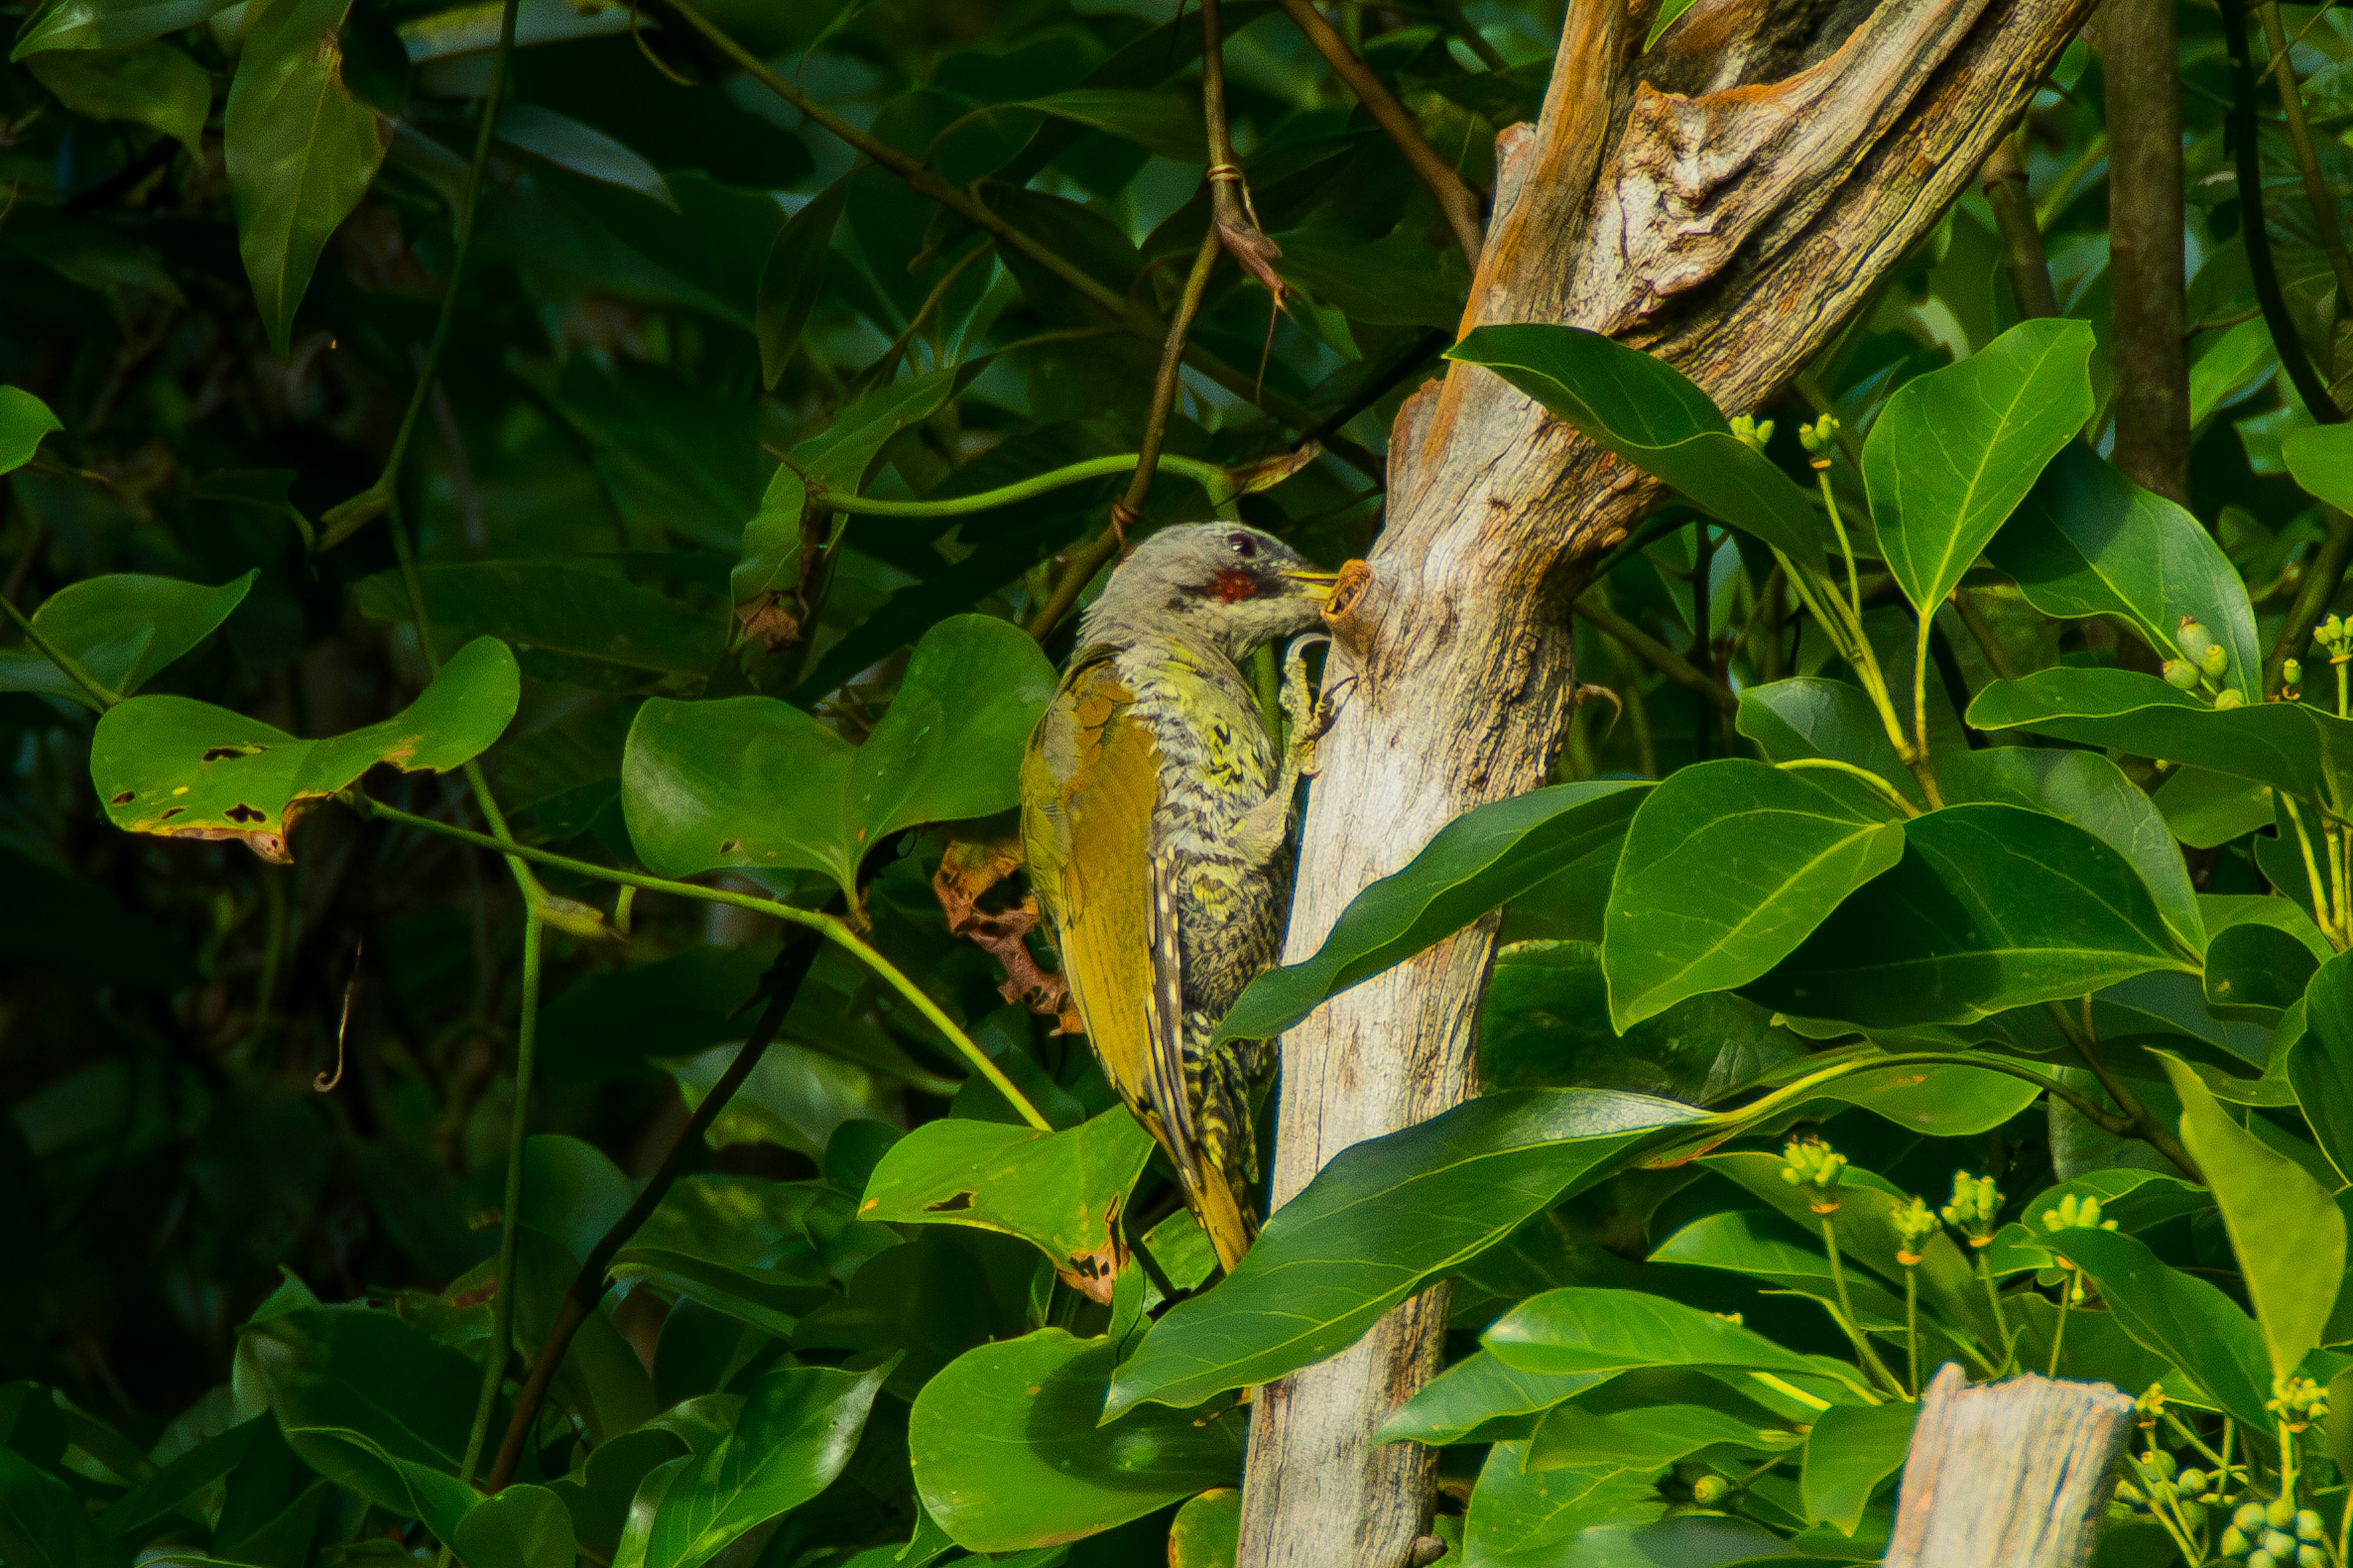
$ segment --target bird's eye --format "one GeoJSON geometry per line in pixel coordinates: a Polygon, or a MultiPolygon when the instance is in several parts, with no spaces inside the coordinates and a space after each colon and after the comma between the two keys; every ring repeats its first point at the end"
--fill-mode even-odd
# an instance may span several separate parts
{"type": "Polygon", "coordinates": [[[1228,536],[1227,542],[1237,556],[1246,559],[1253,558],[1259,551],[1255,540],[1246,533],[1235,532],[1228,536]]]}

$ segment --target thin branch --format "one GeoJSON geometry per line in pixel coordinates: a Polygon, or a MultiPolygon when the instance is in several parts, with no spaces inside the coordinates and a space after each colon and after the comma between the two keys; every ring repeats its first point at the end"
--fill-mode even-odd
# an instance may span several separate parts
{"type": "Polygon", "coordinates": [[[351,788],[335,796],[354,811],[594,879],[749,910],[797,926],[811,929],[844,949],[912,1005],[1008,1101],[1037,1131],[1050,1131],[1052,1127],[988,1056],[914,982],[856,934],[839,916],[805,910],[776,900],[628,871],[501,840],[393,807],[351,788]]]}
{"type": "Polygon", "coordinates": [[[501,12],[500,38],[485,98],[467,182],[453,218],[455,243],[449,276],[416,384],[381,473],[368,489],[337,505],[322,516],[320,552],[335,546],[391,508],[415,428],[433,387],[450,331],[470,255],[490,152],[507,81],[516,30],[519,0],[505,0],[501,12]]]}
{"type": "Polygon", "coordinates": [[[2002,138],[1979,170],[1983,191],[1995,213],[2004,246],[2004,260],[2021,315],[2029,318],[2056,317],[2060,312],[2041,230],[2028,189],[2028,179],[2010,136],[2002,138]]]}
{"type": "Polygon", "coordinates": [[[1412,115],[1308,0],[1277,0],[1282,9],[1352,91],[1434,197],[1468,263],[1475,272],[1483,242],[1483,222],[1479,197],[1427,141],[1412,115]]]}
{"type": "Polygon", "coordinates": [[[1725,713],[1737,713],[1738,697],[1727,687],[1694,665],[1684,657],[1601,603],[1597,596],[1589,593],[1577,600],[1574,611],[1592,623],[1596,628],[1643,658],[1669,678],[1703,695],[1725,713]]]}
{"type": "MultiPolygon", "coordinates": [[[[761,1016],[731,1062],[677,1134],[656,1172],[619,1219],[596,1243],[576,1271],[550,1331],[538,1348],[501,1442],[487,1487],[494,1494],[511,1481],[543,1401],[576,1333],[604,1296],[610,1263],[658,1208],[681,1172],[686,1154],[700,1146],[710,1127],[756,1068],[777,1034],[820,948],[815,934],[804,931],[788,940],[765,980],[769,998],[761,1016]]],[[[826,911],[838,916],[846,910],[846,901],[838,892],[826,911]]]]}
{"type": "MultiPolygon", "coordinates": [[[[533,1078],[544,929],[535,909],[526,909],[514,1095],[511,1119],[490,1346],[459,1479],[470,1484],[480,1459],[507,1364],[512,1356],[517,1270],[532,1083],[533,1078]]],[[[490,1489],[494,1492],[504,1483],[502,1478],[490,1489]]]]}
{"type": "Polygon", "coordinates": [[[1237,485],[1228,469],[1201,460],[1156,453],[1158,429],[1147,427],[1145,451],[1085,459],[986,491],[935,500],[901,500],[811,489],[810,504],[847,514],[905,518],[934,518],[966,514],[1017,503],[1073,484],[1133,472],[1142,482],[1131,484],[1130,490],[1148,489],[1150,471],[1155,465],[1198,482],[1214,503],[1220,504],[1237,492],[1237,485]]]}
{"type": "Polygon", "coordinates": [[[2349,257],[2337,215],[2337,201],[2321,169],[2290,57],[2290,46],[2274,0],[2266,0],[2260,9],[2267,43],[2276,72],[2276,83],[2285,123],[2323,251],[2336,278],[2340,298],[2353,306],[2353,257],[2349,257]]]}
{"type": "Polygon", "coordinates": [[[2227,123],[2233,153],[2241,233],[2254,290],[2279,359],[2312,417],[2325,425],[2344,422],[2346,416],[2314,366],[2285,301],[2272,249],[2263,209],[2256,79],[2251,58],[2242,0],[2223,0],[2219,7],[2232,70],[2233,99],[2227,123]]]}
{"type": "MultiPolygon", "coordinates": [[[[972,194],[954,184],[916,160],[850,123],[782,75],[712,21],[690,0],[661,1],[736,66],[813,122],[910,185],[1040,266],[1136,334],[1156,343],[1164,340],[1166,327],[1151,310],[1096,279],[1052,247],[1014,226],[972,194]]],[[[1288,400],[1256,388],[1251,377],[1196,345],[1189,345],[1187,360],[1215,382],[1297,430],[1314,423],[1307,412],[1288,400]]],[[[1379,458],[1353,443],[1333,440],[1324,449],[1378,479],[1382,470],[1379,458]]]]}
{"type": "Polygon", "coordinates": [[[2066,1009],[2055,1003],[2047,1003],[2048,1013],[2122,1114],[2123,1126],[2115,1125],[2113,1115],[2093,1119],[2112,1132],[2127,1133],[2150,1144],[2196,1183],[2206,1185],[2206,1178],[2188,1151],[2107,1064],[2087,1026],[2080,1030],[2067,1016],[2066,1009]]]}
{"type": "Polygon", "coordinates": [[[1202,37],[1202,97],[1208,160],[1206,176],[1209,184],[1212,210],[1210,229],[1241,267],[1269,291],[1279,308],[1290,289],[1273,266],[1282,251],[1261,228],[1232,146],[1225,99],[1221,0],[1200,0],[1199,11],[1202,37]]]}
{"type": "Polygon", "coordinates": [[[2102,41],[2109,119],[2109,199],[2116,372],[2113,397],[2116,463],[2132,481],[2187,506],[2190,416],[2185,331],[2187,314],[2179,44],[2173,0],[2115,0],[2107,9],[2102,41]]]}

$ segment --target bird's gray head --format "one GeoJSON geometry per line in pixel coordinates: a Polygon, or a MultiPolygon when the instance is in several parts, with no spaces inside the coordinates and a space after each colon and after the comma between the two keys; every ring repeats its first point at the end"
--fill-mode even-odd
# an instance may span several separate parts
{"type": "Polygon", "coordinates": [[[1117,644],[1150,637],[1170,638],[1219,651],[1237,661],[1261,646],[1316,626],[1335,574],[1315,569],[1288,545],[1263,531],[1235,523],[1211,522],[1166,528],[1146,538],[1117,569],[1082,622],[1082,642],[1117,644]]]}

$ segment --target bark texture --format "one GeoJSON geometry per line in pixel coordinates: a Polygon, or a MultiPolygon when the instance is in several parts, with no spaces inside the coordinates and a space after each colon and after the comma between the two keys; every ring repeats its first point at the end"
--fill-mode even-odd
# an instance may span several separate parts
{"type": "Polygon", "coordinates": [[[1885,1568],[2081,1568],[2090,1562],[2114,1484],[2114,1464],[2135,1430],[2135,1401],[2108,1384],[2051,1380],[2031,1373],[1993,1385],[1967,1388],[1958,1364],[1947,1363],[1925,1396],[1909,1450],[1885,1568]]]}
{"type": "MultiPolygon", "coordinates": [[[[1700,0],[1644,55],[1648,10],[1619,0],[1572,0],[1539,126],[1510,128],[1499,140],[1496,205],[1463,324],[1567,321],[1659,352],[1734,411],[1749,408],[1805,364],[1974,174],[2089,7],[2075,0],[1700,0]]],[[[1544,778],[1573,680],[1567,607],[1581,586],[1580,564],[1619,539],[1656,491],[1492,374],[1460,365],[1409,399],[1391,435],[1388,521],[1362,590],[1337,627],[1335,678],[1356,677],[1323,754],[1305,824],[1287,958],[1311,952],[1357,889],[1402,866],[1442,824],[1470,806],[1530,789],[1544,778]]],[[[1400,1307],[1347,1352],[1265,1388],[1254,1406],[1239,1563],[1245,1568],[1407,1568],[1429,1518],[1433,1459],[1416,1444],[1374,1445],[1370,1434],[1435,1368],[1447,1310],[1442,1287],[1400,1307]]],[[[1447,1110],[1474,1089],[1472,1029],[1494,930],[1485,922],[1331,1002],[1285,1040],[1273,1202],[1286,1202],[1337,1152],[1447,1110]]]]}
{"type": "Polygon", "coordinates": [[[2185,335],[2186,292],[2180,99],[2175,0],[2109,0],[2101,28],[2110,151],[2110,265],[2115,303],[2115,462],[2136,483],[2188,505],[2190,433],[2185,335]]]}

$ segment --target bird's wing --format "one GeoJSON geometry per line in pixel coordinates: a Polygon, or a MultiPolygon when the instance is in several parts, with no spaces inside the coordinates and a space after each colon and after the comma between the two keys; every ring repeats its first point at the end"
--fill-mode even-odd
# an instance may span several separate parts
{"type": "Polygon", "coordinates": [[[1132,715],[1133,698],[1106,661],[1073,667],[1032,737],[1023,768],[1024,840],[1034,889],[1051,924],[1066,977],[1094,1050],[1113,1087],[1165,1143],[1155,1061],[1155,969],[1152,824],[1158,795],[1158,754],[1150,731],[1132,715]]]}
{"type": "Polygon", "coordinates": [[[1176,867],[1174,856],[1158,850],[1152,855],[1149,873],[1150,913],[1148,937],[1154,975],[1147,1022],[1149,1037],[1147,1057],[1153,1101],[1161,1113],[1167,1136],[1166,1142],[1187,1189],[1198,1190],[1202,1184],[1200,1145],[1195,1126],[1183,1053],[1184,1032],[1183,974],[1178,935],[1176,867]]]}

